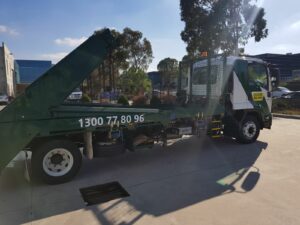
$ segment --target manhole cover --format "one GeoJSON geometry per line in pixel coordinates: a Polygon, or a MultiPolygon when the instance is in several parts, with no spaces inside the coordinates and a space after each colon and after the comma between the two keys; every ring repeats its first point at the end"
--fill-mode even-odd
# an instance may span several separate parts
{"type": "Polygon", "coordinates": [[[112,182],[104,184],[83,188],[80,189],[80,192],[84,201],[86,204],[88,206],[101,203],[120,198],[130,196],[128,192],[117,182],[112,182]]]}

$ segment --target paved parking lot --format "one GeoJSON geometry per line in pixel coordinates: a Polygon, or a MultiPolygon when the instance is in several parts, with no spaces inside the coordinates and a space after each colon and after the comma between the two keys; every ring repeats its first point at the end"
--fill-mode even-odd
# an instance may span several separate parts
{"type": "Polygon", "coordinates": [[[300,224],[299,214],[300,210],[300,141],[299,137],[300,129],[300,120],[280,119],[275,119],[273,129],[262,131],[259,141],[250,145],[240,145],[229,139],[211,140],[207,138],[199,139],[195,137],[187,138],[177,142],[165,149],[159,146],[134,153],[129,153],[111,158],[97,159],[89,162],[85,160],[79,175],[71,182],[65,184],[54,186],[31,184],[25,182],[22,175],[22,162],[17,163],[14,167],[6,169],[1,178],[0,201],[0,224],[6,225],[15,224],[70,224],[74,225],[78,224],[118,224],[122,225],[131,224],[175,224],[203,224],[208,225],[213,224],[244,225],[263,224],[278,225],[287,224],[296,225],[300,224]],[[85,206],[79,192],[79,188],[104,183],[117,180],[129,193],[128,197],[93,206],[85,206]]]}

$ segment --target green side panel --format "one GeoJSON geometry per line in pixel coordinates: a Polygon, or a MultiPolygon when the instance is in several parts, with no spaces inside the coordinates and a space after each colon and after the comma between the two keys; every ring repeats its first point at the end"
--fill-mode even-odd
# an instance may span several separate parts
{"type": "Polygon", "coordinates": [[[31,140],[38,134],[39,130],[40,129],[33,124],[34,123],[26,122],[14,122],[12,123],[0,123],[0,154],[1,152],[0,161],[0,171],[15,157],[17,153],[25,147],[29,142],[31,140]]]}
{"type": "Polygon", "coordinates": [[[0,112],[0,170],[4,168],[14,156],[28,144],[43,128],[43,123],[38,123],[37,120],[49,120],[52,116],[50,109],[61,105],[67,96],[96,68],[101,64],[106,57],[110,49],[114,48],[116,43],[108,29],[102,32],[98,32],[92,36],[33,83],[26,89],[25,93],[17,98],[9,105],[0,112]]]}
{"type": "MultiPolygon", "coordinates": [[[[219,115],[224,113],[224,106],[217,101],[205,106],[202,106],[198,104],[194,104],[183,107],[177,106],[162,109],[148,108],[117,107],[87,106],[73,106],[63,105],[51,110],[53,117],[46,120],[38,120],[34,121],[37,127],[42,127],[39,132],[38,137],[44,137],[54,135],[63,135],[73,133],[81,133],[85,130],[94,130],[103,128],[107,128],[109,119],[107,118],[112,116],[117,117],[117,121],[121,121],[122,116],[131,116],[132,119],[137,115],[143,115],[144,123],[153,122],[159,123],[165,126],[169,125],[170,121],[179,118],[194,118],[199,115],[208,116],[219,115]],[[102,125],[97,124],[96,126],[82,127],[80,121],[86,118],[97,118],[102,117],[103,121],[102,125]]],[[[128,123],[120,123],[118,124],[128,126],[128,123]]]]}

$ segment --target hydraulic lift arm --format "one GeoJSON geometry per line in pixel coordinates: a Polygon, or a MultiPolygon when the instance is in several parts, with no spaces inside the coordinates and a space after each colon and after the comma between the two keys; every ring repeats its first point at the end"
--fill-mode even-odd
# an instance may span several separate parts
{"type": "Polygon", "coordinates": [[[16,155],[20,151],[25,148],[36,135],[38,135],[42,128],[37,121],[46,120],[51,119],[51,109],[60,106],[70,93],[88,76],[89,76],[94,69],[103,62],[111,49],[115,48],[116,42],[108,29],[99,32],[97,32],[62,60],[54,66],[33,83],[26,89],[25,93],[18,97],[9,105],[0,112],[0,169],[1,171],[16,155]]]}

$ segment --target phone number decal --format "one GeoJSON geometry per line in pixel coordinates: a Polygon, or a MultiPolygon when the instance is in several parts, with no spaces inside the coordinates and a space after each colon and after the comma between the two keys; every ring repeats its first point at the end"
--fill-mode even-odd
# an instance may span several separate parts
{"type": "Polygon", "coordinates": [[[137,115],[128,115],[114,116],[98,117],[82,118],[78,120],[81,128],[95,127],[98,126],[116,124],[136,123],[139,123],[144,122],[144,115],[139,115],[135,114],[137,115]]]}

